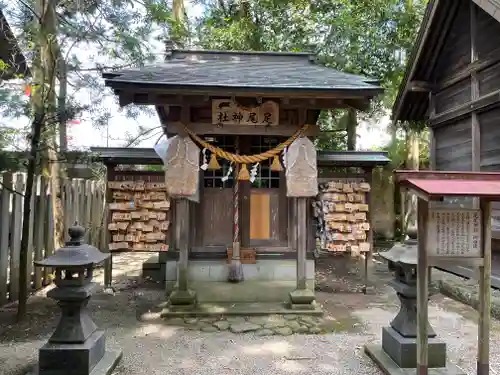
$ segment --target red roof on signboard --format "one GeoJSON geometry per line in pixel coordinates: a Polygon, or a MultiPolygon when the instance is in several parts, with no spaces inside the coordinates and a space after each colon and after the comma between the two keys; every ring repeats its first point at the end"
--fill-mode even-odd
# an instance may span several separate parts
{"type": "Polygon", "coordinates": [[[407,179],[400,182],[405,186],[421,192],[429,196],[462,196],[485,197],[500,197],[500,180],[496,181],[486,180],[468,180],[446,179],[407,179]]]}

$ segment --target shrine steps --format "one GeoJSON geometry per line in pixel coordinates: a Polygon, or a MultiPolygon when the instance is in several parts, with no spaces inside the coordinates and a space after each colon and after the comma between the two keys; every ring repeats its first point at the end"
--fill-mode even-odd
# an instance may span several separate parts
{"type": "Polygon", "coordinates": [[[226,316],[255,316],[278,315],[299,315],[322,316],[323,311],[320,305],[316,304],[313,309],[305,309],[301,310],[295,309],[290,309],[286,303],[264,303],[260,302],[232,303],[210,303],[206,302],[204,303],[199,303],[195,306],[190,308],[173,308],[165,307],[161,313],[162,318],[170,318],[191,316],[195,317],[226,316]]]}

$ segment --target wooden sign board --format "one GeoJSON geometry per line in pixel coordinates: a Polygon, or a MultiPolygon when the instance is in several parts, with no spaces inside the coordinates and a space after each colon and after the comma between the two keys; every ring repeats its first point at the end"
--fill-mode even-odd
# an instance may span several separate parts
{"type": "Polygon", "coordinates": [[[478,258],[482,256],[481,245],[481,211],[469,209],[430,209],[427,227],[427,251],[429,256],[436,257],[478,258]]]}
{"type": "Polygon", "coordinates": [[[219,99],[214,99],[212,102],[212,123],[216,125],[242,125],[271,126],[275,126],[279,124],[279,105],[273,101],[267,101],[260,105],[255,107],[243,107],[231,100],[219,99]]]}

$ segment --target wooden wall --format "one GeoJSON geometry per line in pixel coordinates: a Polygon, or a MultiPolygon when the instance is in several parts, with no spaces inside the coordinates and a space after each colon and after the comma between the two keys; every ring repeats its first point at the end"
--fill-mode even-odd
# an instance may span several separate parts
{"type": "Polygon", "coordinates": [[[435,129],[434,136],[436,147],[436,169],[441,170],[448,170],[467,171],[472,169],[472,145],[471,120],[470,116],[465,118],[457,120],[446,125],[435,129]]]}
{"type": "Polygon", "coordinates": [[[458,0],[460,3],[454,20],[437,59],[436,67],[433,73],[433,89],[430,95],[429,122],[432,134],[431,160],[433,168],[439,170],[477,171],[481,170],[500,171],[500,23],[472,2],[468,0],[458,0]]]}

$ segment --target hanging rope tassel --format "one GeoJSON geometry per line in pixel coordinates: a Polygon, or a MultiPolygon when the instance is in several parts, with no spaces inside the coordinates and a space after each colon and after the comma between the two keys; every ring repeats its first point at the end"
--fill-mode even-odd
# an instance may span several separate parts
{"type": "Polygon", "coordinates": [[[250,180],[250,175],[248,170],[246,164],[241,164],[241,167],[238,176],[238,180],[241,181],[246,181],[250,180]]]}
{"type": "Polygon", "coordinates": [[[278,171],[276,172],[282,171],[282,168],[279,160],[279,156],[277,155],[276,154],[273,158],[273,161],[271,165],[271,170],[274,171],[278,171]]]}
{"type": "Polygon", "coordinates": [[[208,170],[217,170],[221,169],[221,167],[217,160],[215,153],[212,153],[210,161],[208,165],[208,170]]]}

